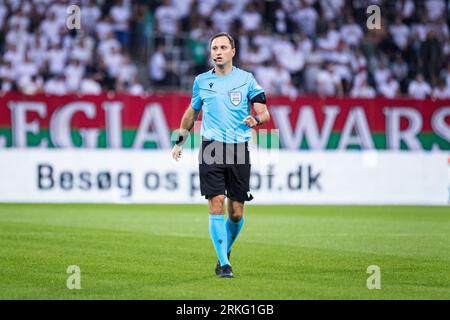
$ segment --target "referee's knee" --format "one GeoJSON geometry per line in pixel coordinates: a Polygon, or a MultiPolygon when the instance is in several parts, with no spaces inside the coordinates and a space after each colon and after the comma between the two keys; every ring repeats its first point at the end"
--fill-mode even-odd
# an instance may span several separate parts
{"type": "Polygon", "coordinates": [[[223,214],[224,212],[224,204],[225,196],[223,195],[217,195],[208,199],[209,204],[210,214],[223,214]]]}

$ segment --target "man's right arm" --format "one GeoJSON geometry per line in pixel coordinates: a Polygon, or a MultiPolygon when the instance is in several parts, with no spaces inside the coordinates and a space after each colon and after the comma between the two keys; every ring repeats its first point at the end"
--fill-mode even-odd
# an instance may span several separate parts
{"type": "Polygon", "coordinates": [[[183,138],[183,140],[181,144],[185,142],[186,139],[189,134],[189,131],[193,128],[194,124],[197,119],[200,112],[200,110],[196,110],[191,106],[193,105],[189,105],[184,114],[181,121],[180,128],[180,134],[183,138]]]}
{"type": "Polygon", "coordinates": [[[179,136],[177,141],[172,150],[172,156],[177,162],[181,156],[182,146],[188,138],[190,130],[193,128],[194,124],[198,117],[200,110],[195,110],[190,104],[184,113],[181,122],[179,132],[179,136]]]}

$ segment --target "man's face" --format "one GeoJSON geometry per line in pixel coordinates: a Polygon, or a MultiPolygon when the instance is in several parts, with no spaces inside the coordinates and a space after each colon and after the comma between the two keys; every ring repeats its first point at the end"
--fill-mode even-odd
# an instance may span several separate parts
{"type": "Polygon", "coordinates": [[[235,48],[232,48],[229,39],[224,36],[216,38],[212,41],[211,46],[211,57],[217,66],[222,67],[230,63],[235,54],[235,48]]]}

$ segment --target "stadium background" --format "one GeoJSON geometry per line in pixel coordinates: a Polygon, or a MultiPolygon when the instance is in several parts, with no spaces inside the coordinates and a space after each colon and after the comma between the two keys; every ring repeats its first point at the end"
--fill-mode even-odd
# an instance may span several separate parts
{"type": "Polygon", "coordinates": [[[448,273],[450,221],[449,215],[450,83],[450,4],[448,0],[406,1],[373,0],[199,1],[100,1],[0,0],[0,224],[2,241],[1,258],[0,298],[76,298],[225,299],[448,298],[448,273]],[[254,172],[251,183],[256,199],[248,206],[246,229],[236,247],[237,279],[226,286],[206,276],[214,259],[207,232],[206,205],[199,195],[195,161],[199,137],[198,123],[180,165],[170,160],[170,149],[189,96],[194,76],[212,67],[207,52],[209,37],[219,31],[229,31],[237,41],[236,65],[252,72],[267,93],[271,122],[254,133],[254,172]],[[368,290],[366,267],[379,264],[383,277],[383,290],[368,290]],[[83,290],[69,290],[66,286],[68,265],[80,265],[83,290]],[[369,4],[381,8],[380,28],[367,29],[369,4]],[[69,28],[73,11],[67,10],[71,4],[80,7],[81,28],[69,28]],[[187,261],[184,271],[179,270],[179,261],[187,261]]]}

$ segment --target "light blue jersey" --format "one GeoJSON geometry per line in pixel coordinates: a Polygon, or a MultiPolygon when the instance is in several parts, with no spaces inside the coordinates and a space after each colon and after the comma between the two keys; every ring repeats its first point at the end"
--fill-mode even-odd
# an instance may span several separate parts
{"type": "Polygon", "coordinates": [[[230,73],[224,76],[219,76],[212,70],[201,74],[196,77],[193,86],[191,104],[195,110],[202,110],[202,119],[201,136],[207,139],[227,143],[242,143],[250,140],[251,136],[250,128],[245,125],[244,120],[250,114],[250,100],[259,94],[265,92],[258,84],[252,74],[238,68],[233,67],[230,73]]]}

